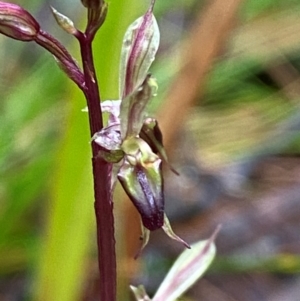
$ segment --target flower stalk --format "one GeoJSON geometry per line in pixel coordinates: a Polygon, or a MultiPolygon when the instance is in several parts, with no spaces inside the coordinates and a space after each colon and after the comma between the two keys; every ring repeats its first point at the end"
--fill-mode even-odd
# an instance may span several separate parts
{"type": "MultiPolygon", "coordinates": [[[[93,156],[92,160],[94,185],[95,209],[97,229],[98,260],[100,275],[100,290],[101,294],[100,299],[106,301],[114,301],[116,298],[116,261],[115,250],[114,227],[113,207],[112,194],[110,185],[112,169],[112,164],[107,162],[97,155],[101,151],[101,147],[92,141],[92,152],[93,156]]],[[[102,113],[101,111],[99,90],[93,62],[93,58],[91,45],[92,41],[86,41],[82,38],[80,41],[81,51],[83,62],[84,73],[87,90],[85,93],[89,114],[90,131],[92,136],[103,128],[102,113]]]]}
{"type": "MultiPolygon", "coordinates": [[[[107,301],[116,301],[116,258],[115,249],[114,226],[112,191],[110,186],[112,171],[112,164],[104,160],[98,155],[102,148],[92,140],[92,160],[95,204],[94,205],[96,218],[97,232],[98,258],[98,262],[100,274],[100,300],[107,301]]],[[[80,45],[84,76],[86,89],[83,91],[86,97],[89,116],[89,120],[91,137],[103,128],[102,113],[100,103],[101,102],[97,78],[94,63],[92,49],[92,43],[94,35],[89,34],[88,25],[85,33],[80,33],[77,35],[80,45]]],[[[99,7],[100,11],[103,8],[99,7]]]]}

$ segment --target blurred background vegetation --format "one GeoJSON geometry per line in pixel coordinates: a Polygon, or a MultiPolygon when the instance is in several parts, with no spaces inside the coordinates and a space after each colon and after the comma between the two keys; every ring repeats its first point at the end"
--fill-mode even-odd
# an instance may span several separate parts
{"type": "MultiPolygon", "coordinates": [[[[180,173],[180,177],[166,173],[166,187],[167,209],[176,231],[190,243],[206,238],[220,222],[223,228],[217,241],[219,255],[206,277],[188,293],[184,300],[269,300],[298,300],[300,277],[299,239],[300,187],[299,140],[300,118],[299,106],[300,90],[300,2],[295,0],[251,0],[237,1],[237,11],[230,11],[232,24],[214,49],[215,54],[208,59],[202,55],[210,43],[189,44],[201,29],[211,41],[224,34],[205,26],[220,22],[224,8],[220,1],[188,0],[157,0],[155,10],[161,30],[162,38],[160,49],[152,71],[159,83],[159,94],[148,109],[158,115],[163,125],[169,110],[186,103],[185,122],[179,122],[181,116],[171,117],[176,135],[167,143],[172,163],[180,173]],[[205,77],[199,77],[194,96],[188,96],[191,89],[187,82],[175,82],[184,72],[185,59],[191,51],[196,54],[190,67],[205,73],[205,77]],[[185,93],[180,102],[167,103],[177,88],[185,93]],[[207,59],[207,68],[195,68],[204,64],[207,59]]],[[[21,43],[0,35],[0,301],[23,300],[54,301],[97,300],[97,267],[87,114],[81,111],[85,106],[83,96],[58,68],[51,56],[32,43],[21,43]]],[[[119,300],[132,300],[128,290],[128,283],[145,284],[148,291],[153,293],[172,261],[181,250],[181,246],[169,241],[160,233],[153,233],[149,246],[139,262],[131,261],[137,246],[139,229],[130,203],[117,191],[115,204],[119,275],[119,300]]],[[[108,17],[95,42],[95,57],[100,83],[102,99],[116,99],[118,91],[118,65],[122,38],[127,26],[145,11],[148,2],[139,0],[110,0],[108,17]]],[[[53,1],[20,0],[12,2],[25,6],[39,21],[43,27],[61,40],[79,61],[78,48],[74,40],[59,29],[50,13],[49,5],[72,18],[76,24],[84,26],[85,12],[78,0],[53,1]]]]}

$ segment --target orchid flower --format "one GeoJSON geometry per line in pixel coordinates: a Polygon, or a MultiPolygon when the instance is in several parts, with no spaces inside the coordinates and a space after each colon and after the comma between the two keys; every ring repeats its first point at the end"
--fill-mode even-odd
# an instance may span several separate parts
{"type": "Polygon", "coordinates": [[[112,101],[113,100],[104,101],[101,105],[102,111],[110,113],[107,126],[94,135],[93,139],[102,149],[99,155],[107,161],[115,164],[117,172],[117,178],[140,214],[142,223],[142,237],[143,241],[142,248],[146,245],[149,239],[150,232],[162,228],[167,235],[188,247],[190,246],[173,232],[164,210],[164,199],[162,169],[162,161],[168,162],[162,143],[162,135],[155,119],[146,117],[146,106],[157,91],[157,85],[155,80],[148,72],[153,61],[159,45],[159,29],[153,13],[154,0],[150,6],[146,13],[131,24],[125,34],[121,53],[119,93],[120,100],[112,101]]]}

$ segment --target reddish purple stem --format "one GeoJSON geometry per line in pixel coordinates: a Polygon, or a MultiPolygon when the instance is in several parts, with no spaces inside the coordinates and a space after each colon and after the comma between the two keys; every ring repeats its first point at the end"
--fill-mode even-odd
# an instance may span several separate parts
{"type": "MultiPolygon", "coordinates": [[[[92,152],[93,156],[92,160],[94,185],[95,209],[97,228],[98,260],[100,275],[100,301],[116,301],[116,260],[115,249],[114,226],[113,206],[111,186],[111,178],[112,164],[108,163],[99,157],[100,146],[92,141],[92,152]]],[[[81,33],[77,37],[80,43],[83,66],[86,88],[84,92],[87,102],[89,115],[90,131],[92,136],[103,128],[102,114],[101,110],[99,90],[94,66],[92,50],[92,41],[85,34],[81,33]]]]}

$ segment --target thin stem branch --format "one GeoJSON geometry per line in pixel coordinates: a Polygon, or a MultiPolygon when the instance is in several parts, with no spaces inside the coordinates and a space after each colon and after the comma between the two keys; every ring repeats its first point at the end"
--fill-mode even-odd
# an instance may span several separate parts
{"type": "Polygon", "coordinates": [[[67,50],[60,42],[47,32],[40,29],[35,38],[35,42],[50,52],[57,60],[60,66],[67,74],[78,86],[82,90],[84,90],[84,76],[81,71],[76,62],[68,52],[67,50]]]}
{"type": "MultiPolygon", "coordinates": [[[[92,161],[94,185],[95,209],[97,228],[98,260],[100,275],[100,301],[116,301],[116,259],[115,250],[114,227],[113,205],[111,187],[111,180],[112,164],[106,162],[98,156],[101,147],[92,141],[92,150],[93,156],[92,161]]],[[[102,129],[103,125],[99,91],[93,60],[92,47],[92,41],[84,34],[77,36],[80,43],[86,87],[84,93],[87,100],[91,136],[102,129]]]]}

